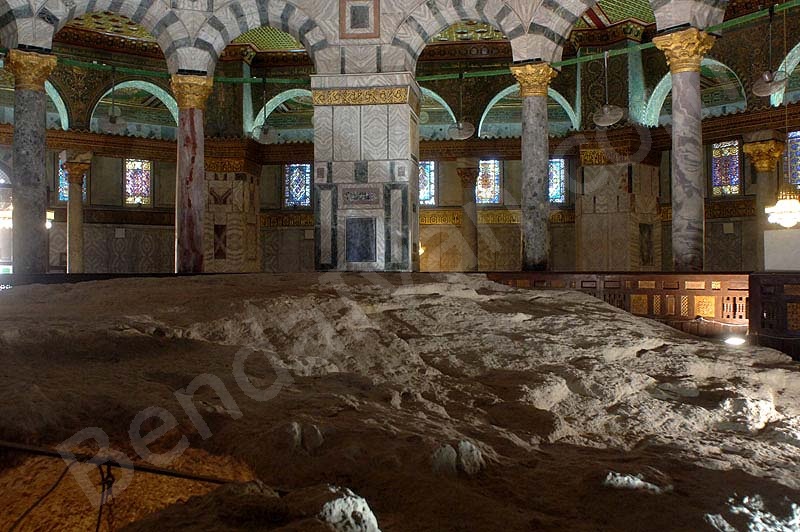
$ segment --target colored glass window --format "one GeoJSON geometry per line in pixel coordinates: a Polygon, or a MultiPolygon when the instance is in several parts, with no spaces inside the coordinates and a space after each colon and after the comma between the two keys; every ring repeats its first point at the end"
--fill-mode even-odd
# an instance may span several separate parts
{"type": "Polygon", "coordinates": [[[125,159],[125,205],[150,205],[152,201],[151,190],[152,192],[152,162],[148,160],[132,159],[125,159]]]}
{"type": "Polygon", "coordinates": [[[436,205],[436,198],[435,194],[436,190],[436,170],[434,161],[420,161],[419,166],[419,205],[436,205]]]}
{"type": "Polygon", "coordinates": [[[285,207],[307,207],[311,206],[311,179],[312,169],[311,164],[290,164],[285,166],[285,207]]]}
{"type": "Polygon", "coordinates": [[[552,203],[565,203],[566,199],[566,159],[558,158],[549,160],[549,201],[552,203]]]}
{"type": "Polygon", "coordinates": [[[480,170],[476,184],[476,202],[480,204],[501,204],[500,164],[499,160],[483,160],[479,162],[480,170]]]}
{"type": "MultiPolygon", "coordinates": [[[[63,167],[63,162],[60,158],[58,161],[58,201],[65,202],[69,200],[69,186],[67,173],[63,167]]],[[[84,177],[82,188],[83,201],[87,202],[87,179],[84,177]]]]}
{"type": "Polygon", "coordinates": [[[800,187],[800,131],[796,131],[788,134],[785,158],[784,161],[784,173],[786,181],[800,187]]]}
{"type": "Polygon", "coordinates": [[[738,140],[729,141],[718,143],[712,145],[712,196],[720,196],[738,194],[741,192],[740,156],[740,144],[738,140]]]}

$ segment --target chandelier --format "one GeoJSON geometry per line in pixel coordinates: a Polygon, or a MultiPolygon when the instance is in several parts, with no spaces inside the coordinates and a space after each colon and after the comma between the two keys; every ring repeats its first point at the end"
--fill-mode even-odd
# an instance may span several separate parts
{"type": "Polygon", "coordinates": [[[769,215],[768,219],[769,223],[781,225],[782,227],[791,228],[800,223],[800,204],[798,189],[788,185],[783,187],[779,194],[777,203],[774,206],[765,208],[765,212],[769,215]]]}

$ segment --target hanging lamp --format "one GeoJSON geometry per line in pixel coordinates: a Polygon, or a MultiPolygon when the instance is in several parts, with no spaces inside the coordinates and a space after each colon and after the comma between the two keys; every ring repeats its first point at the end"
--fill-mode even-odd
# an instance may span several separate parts
{"type": "Polygon", "coordinates": [[[608,64],[609,52],[605,50],[604,57],[604,77],[605,99],[604,105],[593,114],[593,122],[600,127],[608,127],[613,125],[620,121],[624,116],[624,112],[622,108],[618,106],[609,103],[608,74],[608,64]]]}
{"type": "Polygon", "coordinates": [[[475,126],[471,123],[463,120],[463,87],[464,73],[460,69],[459,76],[459,121],[448,128],[448,136],[453,140],[466,140],[472,137],[475,132],[475,126]]]}

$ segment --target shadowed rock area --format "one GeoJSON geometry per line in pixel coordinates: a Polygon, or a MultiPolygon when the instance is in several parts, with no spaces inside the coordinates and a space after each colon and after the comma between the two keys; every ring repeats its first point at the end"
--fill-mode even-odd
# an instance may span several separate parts
{"type": "MultiPolygon", "coordinates": [[[[123,473],[103,521],[103,530],[338,530],[342,531],[721,530],[720,519],[735,530],[746,530],[752,517],[736,510],[745,497],[757,497],[763,511],[789,524],[800,498],[800,367],[778,351],[754,347],[735,348],[695,339],[576,292],[517,290],[493,283],[478,275],[300,274],[217,276],[170,279],[132,279],[52,286],[24,286],[0,293],[0,439],[55,448],[87,426],[103,429],[113,448],[133,461],[232,481],[222,486],[137,472],[128,480],[123,473]],[[131,439],[132,425],[141,436],[164,427],[164,434],[144,448],[131,439]],[[143,413],[167,412],[175,421],[167,424],[143,413]]],[[[61,460],[4,453],[0,462],[0,530],[7,528],[53,484],[66,465],[61,460]]],[[[98,514],[71,472],[20,525],[20,530],[91,529],[98,514]]],[[[90,440],[69,446],[94,455],[98,445],[90,440]]],[[[95,468],[84,466],[94,486],[100,481],[95,468]]]]}

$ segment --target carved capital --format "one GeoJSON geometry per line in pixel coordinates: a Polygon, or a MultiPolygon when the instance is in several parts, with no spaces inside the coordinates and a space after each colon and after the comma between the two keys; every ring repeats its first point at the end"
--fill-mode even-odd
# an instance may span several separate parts
{"type": "Polygon", "coordinates": [[[9,51],[6,62],[6,67],[15,77],[15,89],[31,90],[40,92],[44,92],[44,83],[54,69],[57,63],[57,57],[53,55],[34,52],[22,51],[17,49],[13,49],[9,51]]]}
{"type": "Polygon", "coordinates": [[[464,168],[457,168],[457,172],[461,181],[463,188],[475,188],[480,169],[477,167],[466,167],[464,168]]]}
{"type": "Polygon", "coordinates": [[[775,170],[776,166],[783,154],[785,146],[783,142],[775,140],[769,140],[767,141],[757,142],[745,144],[743,148],[744,153],[752,160],[756,168],[757,172],[770,172],[775,170]]]}
{"type": "Polygon", "coordinates": [[[520,94],[522,97],[535,96],[547,96],[549,85],[551,81],[557,76],[558,72],[547,63],[534,63],[536,64],[516,65],[511,65],[510,69],[520,85],[520,94]]]}
{"type": "Polygon", "coordinates": [[[672,74],[687,72],[699,72],[701,62],[706,53],[714,46],[715,37],[695,28],[688,29],[660,36],[654,37],[652,41],[656,48],[664,52],[672,74]]]}
{"type": "Polygon", "coordinates": [[[204,110],[213,85],[213,77],[192,75],[173,74],[171,78],[171,87],[176,99],[179,109],[195,109],[204,110]]]}
{"type": "Polygon", "coordinates": [[[72,161],[63,163],[62,166],[67,175],[68,182],[72,184],[77,184],[82,185],[84,177],[90,171],[91,164],[87,162],[76,162],[72,161]]]}

